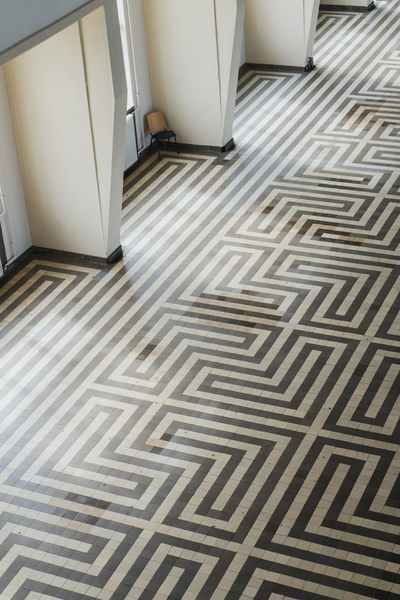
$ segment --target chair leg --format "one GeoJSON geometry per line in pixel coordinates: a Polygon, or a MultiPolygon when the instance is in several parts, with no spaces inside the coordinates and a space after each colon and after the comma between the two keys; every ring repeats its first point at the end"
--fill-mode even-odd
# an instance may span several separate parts
{"type": "Polygon", "coordinates": [[[174,136],[176,148],[178,154],[180,154],[177,142],[176,136],[174,136]]]}
{"type": "Polygon", "coordinates": [[[155,142],[159,158],[160,162],[161,161],[161,157],[159,149],[159,146],[157,138],[155,138],[155,142]]]}
{"type": "Polygon", "coordinates": [[[167,150],[169,150],[170,138],[168,138],[167,145],[167,150]]]}
{"type": "Polygon", "coordinates": [[[149,155],[151,155],[151,151],[153,142],[153,138],[152,137],[150,142],[149,149],[149,155]]]}

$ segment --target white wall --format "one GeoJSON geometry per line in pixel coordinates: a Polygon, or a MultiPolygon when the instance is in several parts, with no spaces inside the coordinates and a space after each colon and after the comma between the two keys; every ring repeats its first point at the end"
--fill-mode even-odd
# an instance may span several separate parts
{"type": "Polygon", "coordinates": [[[229,124],[234,105],[242,39],[244,0],[147,0],[144,4],[151,86],[154,110],[162,110],[168,126],[176,131],[181,142],[198,145],[222,147],[233,136],[229,124]]]}
{"type": "Polygon", "coordinates": [[[3,198],[11,231],[11,235],[14,248],[14,254],[16,258],[32,246],[22,184],[19,167],[17,152],[15,143],[10,110],[3,68],[0,66],[0,181],[4,196],[3,198]]]}
{"type": "Polygon", "coordinates": [[[7,64],[5,70],[30,227],[33,245],[105,258],[119,246],[119,230],[121,206],[126,94],[116,6],[111,6],[85,18],[81,24],[76,23],[7,64]],[[114,16],[114,32],[111,33],[107,10],[114,16]],[[121,65],[115,74],[111,66],[113,62],[121,65]]]}
{"type": "Polygon", "coordinates": [[[247,0],[245,19],[245,33],[246,59],[247,63],[296,67],[305,67],[308,57],[312,55],[312,48],[315,35],[317,17],[318,13],[319,0],[247,0]]]}

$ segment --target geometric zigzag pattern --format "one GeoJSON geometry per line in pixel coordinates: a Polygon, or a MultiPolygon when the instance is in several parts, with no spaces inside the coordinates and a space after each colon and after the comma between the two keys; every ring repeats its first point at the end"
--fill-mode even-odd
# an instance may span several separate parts
{"type": "Polygon", "coordinates": [[[1,288],[0,385],[0,596],[2,600],[251,600],[400,599],[400,401],[400,40],[400,0],[387,0],[370,13],[321,12],[315,51],[317,69],[308,74],[248,70],[239,82],[234,135],[238,146],[224,157],[166,154],[160,163],[154,154],[129,177],[124,188],[123,229],[124,259],[110,268],[45,258],[31,260],[1,288]]]}

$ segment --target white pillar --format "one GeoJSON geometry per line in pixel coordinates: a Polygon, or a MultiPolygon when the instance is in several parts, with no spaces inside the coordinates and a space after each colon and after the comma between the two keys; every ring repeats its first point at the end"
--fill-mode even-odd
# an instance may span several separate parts
{"type": "Polygon", "coordinates": [[[18,57],[6,65],[5,70],[33,246],[107,259],[120,245],[120,226],[126,98],[125,80],[116,6],[112,1],[105,6],[18,57]]]}
{"type": "Polygon", "coordinates": [[[144,5],[153,106],[153,110],[162,110],[168,126],[176,131],[180,142],[194,145],[221,148],[231,140],[238,71],[242,41],[245,0],[146,0],[144,5]]]}
{"type": "Polygon", "coordinates": [[[312,54],[318,16],[319,0],[247,0],[245,20],[246,63],[253,64],[302,68],[306,66],[308,59],[312,54]]]}

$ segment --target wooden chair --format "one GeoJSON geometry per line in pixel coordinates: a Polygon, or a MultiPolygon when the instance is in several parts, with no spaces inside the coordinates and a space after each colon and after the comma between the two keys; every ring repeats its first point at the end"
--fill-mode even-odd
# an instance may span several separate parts
{"type": "Polygon", "coordinates": [[[175,132],[171,130],[167,130],[166,122],[161,111],[157,111],[157,112],[147,115],[147,119],[151,136],[151,141],[149,149],[149,155],[151,153],[153,142],[156,146],[159,158],[161,160],[158,141],[168,140],[167,149],[169,148],[169,143],[171,138],[174,138],[177,152],[179,155],[179,150],[178,146],[175,132]]]}

